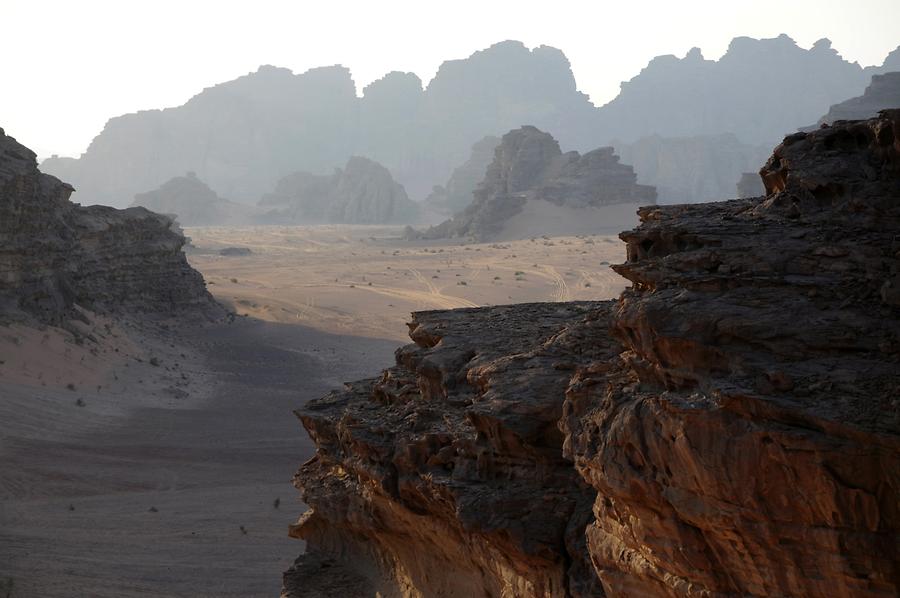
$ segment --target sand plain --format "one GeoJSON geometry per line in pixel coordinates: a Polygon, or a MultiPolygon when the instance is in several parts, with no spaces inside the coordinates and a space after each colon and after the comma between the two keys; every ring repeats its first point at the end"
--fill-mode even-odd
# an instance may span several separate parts
{"type": "Polygon", "coordinates": [[[588,235],[557,237],[540,237],[493,243],[473,243],[457,240],[435,241],[403,241],[400,227],[356,226],[271,226],[234,228],[212,227],[186,229],[196,248],[189,256],[190,263],[202,272],[214,296],[238,312],[266,321],[305,325],[325,332],[407,341],[405,324],[411,311],[542,301],[592,300],[617,297],[627,282],[608,267],[624,260],[624,244],[613,235],[588,235]],[[250,256],[222,256],[217,252],[226,247],[250,248],[250,256]]]}

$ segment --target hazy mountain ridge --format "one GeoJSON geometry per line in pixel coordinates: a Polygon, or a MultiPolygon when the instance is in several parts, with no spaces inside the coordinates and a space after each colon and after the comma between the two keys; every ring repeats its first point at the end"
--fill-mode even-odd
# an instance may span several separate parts
{"type": "Polygon", "coordinates": [[[893,52],[882,67],[864,69],[841,58],[825,39],[806,51],[785,35],[772,39],[736,38],[719,61],[705,60],[697,49],[682,58],[659,56],[623,87],[618,97],[598,109],[578,87],[564,52],[544,45],[530,50],[520,42],[504,41],[463,59],[446,61],[426,88],[415,74],[393,72],[367,86],[358,98],[350,71],[342,66],[319,67],[297,75],[286,69],[264,66],[254,73],[205,89],[182,106],[134,113],[111,119],[80,159],[50,158],[42,168],[73,183],[83,201],[125,205],[135,193],[155,187],[172,177],[193,170],[222,196],[253,204],[283,176],[299,170],[323,175],[355,154],[383,163],[414,198],[424,198],[436,184],[444,184],[454,168],[466,161],[473,143],[487,135],[497,135],[526,123],[551,132],[565,149],[584,151],[618,139],[627,144],[645,136],[679,137],[733,133],[744,143],[773,145],[783,132],[813,122],[833,104],[862,93],[870,75],[900,62],[900,52],[893,52]]]}

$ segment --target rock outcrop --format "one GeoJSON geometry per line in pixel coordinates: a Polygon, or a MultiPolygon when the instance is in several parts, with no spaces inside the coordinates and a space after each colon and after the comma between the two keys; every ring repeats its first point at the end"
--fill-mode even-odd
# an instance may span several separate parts
{"type": "Polygon", "coordinates": [[[818,125],[831,124],[838,120],[860,120],[875,117],[879,111],[886,109],[900,108],[900,72],[891,72],[872,76],[871,82],[862,95],[831,106],[828,113],[818,120],[818,125]]]}
{"type": "Polygon", "coordinates": [[[315,457],[302,467],[295,480],[310,508],[291,532],[307,540],[307,552],[286,576],[286,597],[325,557],[341,560],[384,596],[475,595],[516,596],[894,596],[900,589],[897,541],[900,527],[900,250],[896,236],[900,221],[900,109],[869,119],[787,136],[761,171],[767,196],[708,204],[644,207],[639,228],[623,233],[628,260],[614,269],[633,283],[616,302],[536,304],[414,314],[409,334],[415,343],[397,351],[397,364],[377,379],[355,383],[296,412],[318,447],[315,457]]]}
{"type": "MultiPolygon", "coordinates": [[[[494,154],[494,158],[474,193],[472,203],[455,217],[414,236],[424,238],[470,237],[479,240],[495,239],[529,203],[547,203],[576,212],[580,225],[591,219],[594,227],[619,229],[630,222],[620,219],[606,220],[602,207],[626,205],[635,208],[655,201],[656,193],[652,187],[636,184],[636,176],[631,167],[620,163],[611,147],[597,149],[582,155],[574,151],[563,153],[558,143],[551,135],[531,126],[523,126],[504,135],[494,154]]],[[[549,223],[535,222],[536,227],[549,227],[549,223]]],[[[567,234],[563,229],[552,234],[567,234]]]]}
{"type": "Polygon", "coordinates": [[[473,201],[473,194],[479,183],[484,179],[486,171],[494,157],[495,150],[500,143],[500,138],[492,136],[487,136],[473,145],[471,153],[467,161],[455,169],[445,185],[436,185],[425,201],[425,205],[447,216],[452,216],[466,208],[473,201]]]}
{"type": "Polygon", "coordinates": [[[733,196],[735,183],[744,172],[758,170],[769,156],[771,146],[756,146],[743,143],[732,133],[691,137],[661,137],[657,135],[640,139],[633,143],[614,142],[613,146],[623,162],[632,165],[641,184],[652,185],[657,189],[657,204],[695,203],[719,200],[733,196]]]}
{"type": "Polygon", "coordinates": [[[419,205],[409,199],[402,185],[395,182],[386,168],[368,158],[352,157],[343,169],[336,169],[331,176],[323,176],[302,172],[295,173],[281,179],[273,192],[263,197],[258,206],[265,210],[264,219],[277,222],[367,224],[404,223],[415,221],[418,215],[419,205]]]}
{"type": "Polygon", "coordinates": [[[34,153],[0,130],[0,316],[3,320],[22,319],[57,324],[77,316],[78,308],[107,313],[149,313],[165,315],[175,314],[214,317],[224,313],[207,291],[201,275],[189,266],[182,251],[185,240],[169,218],[141,208],[118,210],[102,206],[83,207],[68,200],[74,188],[38,170],[34,153]]]}
{"type": "Polygon", "coordinates": [[[172,214],[182,226],[235,225],[252,223],[257,213],[253,207],[235,203],[220,197],[191,171],[185,175],[171,179],[155,190],[136,195],[132,207],[140,206],[161,214],[172,214]]]}

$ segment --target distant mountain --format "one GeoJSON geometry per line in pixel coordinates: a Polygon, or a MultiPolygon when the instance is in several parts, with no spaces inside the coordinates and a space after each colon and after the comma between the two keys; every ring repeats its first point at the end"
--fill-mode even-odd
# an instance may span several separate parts
{"type": "Polygon", "coordinates": [[[735,197],[735,186],[744,172],[754,172],[759,170],[771,152],[765,145],[754,146],[740,142],[734,134],[726,133],[717,135],[666,138],[656,135],[644,138],[630,144],[619,142],[613,144],[622,161],[632,165],[638,175],[638,182],[656,186],[659,204],[687,203],[713,201],[735,197]]]}
{"type": "Polygon", "coordinates": [[[352,157],[343,169],[336,169],[332,175],[316,175],[305,172],[294,173],[281,179],[273,192],[264,196],[258,205],[265,213],[262,217],[263,221],[278,223],[297,223],[310,224],[323,223],[368,224],[403,223],[416,222],[420,205],[409,199],[402,185],[395,182],[387,169],[375,162],[361,157],[352,157]]]}
{"type": "Polygon", "coordinates": [[[774,145],[786,134],[811,121],[810,115],[822,115],[831,104],[861,93],[870,77],[858,64],[845,61],[832,47],[827,39],[820,40],[809,50],[802,49],[787,35],[771,39],[735,38],[718,61],[704,59],[699,49],[693,49],[682,60],[670,55],[654,58],[638,76],[622,84],[620,95],[601,108],[604,133],[625,142],[631,142],[645,136],[684,137],[733,133],[742,143],[774,145]]]}
{"type": "Polygon", "coordinates": [[[408,230],[407,237],[428,239],[466,237],[482,241],[494,239],[511,239],[542,235],[570,235],[607,229],[615,230],[635,224],[637,207],[655,203],[656,193],[652,187],[637,184],[634,172],[630,166],[621,163],[611,147],[600,148],[583,154],[573,151],[563,153],[558,142],[549,134],[531,126],[525,126],[506,133],[495,150],[493,159],[473,194],[473,201],[467,208],[452,218],[421,233],[408,230]]]}
{"type": "Polygon", "coordinates": [[[484,177],[487,168],[493,160],[495,150],[501,140],[494,136],[487,136],[473,145],[469,159],[454,170],[446,184],[435,186],[425,201],[426,205],[438,212],[447,215],[453,215],[465,209],[472,201],[472,195],[478,184],[484,177]]]}
{"type": "Polygon", "coordinates": [[[774,39],[736,38],[719,61],[706,60],[694,49],[683,60],[670,55],[655,58],[635,78],[623,84],[618,98],[598,109],[578,89],[568,61],[561,51],[544,45],[530,50],[518,41],[504,41],[463,59],[446,61],[426,88],[415,74],[393,72],[367,86],[358,98],[349,70],[341,66],[320,67],[297,75],[286,69],[264,66],[254,73],[206,89],[182,106],[129,114],[111,119],[79,159],[51,157],[42,164],[44,170],[73,182],[80,201],[124,205],[137,192],[156,187],[175,176],[191,170],[227,198],[253,204],[281,178],[297,170],[324,175],[356,154],[382,163],[414,198],[424,198],[435,186],[448,180],[454,168],[466,161],[475,141],[526,124],[552,132],[564,148],[582,151],[609,144],[614,138],[628,144],[647,136],[690,137],[733,133],[742,144],[773,145],[785,134],[817,119],[832,104],[860,94],[870,76],[900,61],[900,53],[894,51],[882,66],[868,70],[844,61],[824,39],[806,51],[785,35],[774,39]]]}
{"type": "Polygon", "coordinates": [[[818,120],[818,125],[831,124],[837,120],[862,120],[875,117],[880,110],[894,108],[900,108],[900,72],[891,72],[872,76],[871,82],[862,95],[831,106],[828,112],[818,120]]]}
{"type": "Polygon", "coordinates": [[[181,226],[230,225],[248,224],[253,222],[256,213],[254,207],[232,202],[220,197],[193,173],[189,172],[185,176],[175,177],[166,182],[157,189],[136,195],[131,207],[141,206],[158,213],[174,215],[181,226]]]}

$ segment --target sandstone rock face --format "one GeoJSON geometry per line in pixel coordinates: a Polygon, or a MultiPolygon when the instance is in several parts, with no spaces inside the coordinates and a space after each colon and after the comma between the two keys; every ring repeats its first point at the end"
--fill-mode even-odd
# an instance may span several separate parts
{"type": "MultiPolygon", "coordinates": [[[[494,158],[474,193],[472,203],[457,216],[420,234],[425,238],[468,237],[485,240],[499,233],[507,221],[521,210],[528,201],[544,201],[569,208],[594,208],[619,204],[642,205],[655,202],[656,194],[652,187],[636,184],[636,176],[631,167],[620,163],[611,147],[600,148],[582,155],[577,152],[562,152],[557,141],[549,134],[530,126],[525,126],[505,134],[494,152],[494,158]]],[[[610,222],[597,225],[618,226],[622,223],[610,222]]]]}
{"type": "Polygon", "coordinates": [[[132,207],[141,206],[158,213],[174,215],[180,224],[186,226],[229,225],[247,224],[253,222],[255,211],[252,207],[234,203],[220,197],[191,171],[185,175],[171,179],[155,190],[136,195],[132,207]]]}
{"type": "MultiPolygon", "coordinates": [[[[892,72],[873,76],[870,84],[862,95],[831,106],[827,114],[818,120],[818,125],[831,124],[838,120],[860,120],[875,117],[880,110],[895,108],[900,108],[900,72],[892,72]]],[[[896,53],[900,58],[900,50],[896,53]]]]}
{"type": "Polygon", "coordinates": [[[900,525],[900,251],[896,237],[900,219],[900,109],[875,118],[787,136],[761,171],[768,196],[715,203],[643,208],[640,227],[620,235],[627,244],[627,261],[614,269],[634,283],[615,303],[526,305],[416,314],[410,329],[415,344],[397,351],[397,365],[378,379],[354,384],[297,412],[319,450],[296,476],[310,509],[294,532],[308,540],[309,557],[302,557],[294,571],[308,575],[303,558],[350,559],[384,595],[611,596],[895,596],[900,589],[897,554],[900,525]]]}
{"type": "Polygon", "coordinates": [[[332,176],[320,176],[302,172],[293,174],[280,180],[274,192],[264,197],[258,205],[267,211],[264,218],[278,222],[367,224],[402,223],[413,221],[417,218],[419,206],[409,199],[402,185],[395,182],[386,168],[371,160],[360,157],[352,157],[343,169],[337,169],[332,176]]]}
{"type": "Polygon", "coordinates": [[[452,216],[466,208],[473,201],[473,194],[479,183],[484,179],[486,171],[493,159],[495,150],[500,143],[500,138],[492,136],[487,136],[473,145],[471,155],[467,161],[454,170],[450,178],[444,186],[436,186],[425,200],[426,205],[448,216],[452,216]]]}
{"type": "Polygon", "coordinates": [[[633,166],[640,183],[654,186],[657,190],[659,204],[694,203],[716,201],[734,196],[736,182],[744,172],[757,171],[769,156],[771,145],[758,146],[742,143],[734,134],[726,134],[689,137],[663,137],[656,135],[640,139],[633,143],[613,142],[614,146],[622,161],[633,166]]]}
{"type": "Polygon", "coordinates": [[[34,318],[46,323],[58,323],[72,316],[76,306],[102,312],[121,313],[147,312],[165,314],[175,313],[214,316],[223,313],[207,291],[201,275],[189,266],[182,252],[185,238],[174,229],[170,218],[139,208],[119,210],[101,206],[83,207],[68,201],[73,187],[38,171],[34,153],[0,131],[0,313],[4,319],[34,318]]]}

